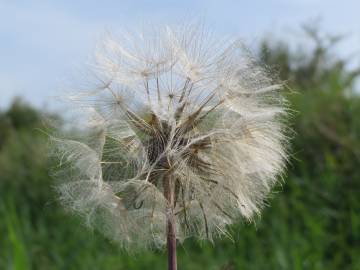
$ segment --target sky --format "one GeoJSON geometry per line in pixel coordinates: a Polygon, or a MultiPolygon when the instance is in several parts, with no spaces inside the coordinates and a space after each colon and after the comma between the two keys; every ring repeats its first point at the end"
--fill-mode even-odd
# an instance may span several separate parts
{"type": "Polygon", "coordinates": [[[175,25],[191,20],[201,20],[210,29],[218,35],[235,36],[243,39],[250,48],[266,37],[289,40],[295,42],[303,37],[300,26],[305,23],[317,23],[324,32],[335,34],[343,34],[347,37],[338,48],[338,53],[353,58],[360,64],[360,0],[354,0],[237,0],[175,0],[151,0],[104,0],[100,1],[86,0],[39,1],[23,0],[0,0],[0,109],[9,105],[15,96],[21,96],[27,101],[37,106],[52,108],[56,102],[54,97],[61,96],[68,86],[74,82],[76,77],[87,64],[96,46],[107,31],[116,33],[122,30],[135,31],[145,24],[160,25],[175,25]]]}

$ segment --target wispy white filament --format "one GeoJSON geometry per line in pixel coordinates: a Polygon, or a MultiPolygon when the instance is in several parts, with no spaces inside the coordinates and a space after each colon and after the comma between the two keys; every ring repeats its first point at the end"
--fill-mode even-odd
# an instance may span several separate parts
{"type": "Polygon", "coordinates": [[[87,130],[85,140],[68,140],[53,138],[60,165],[56,174],[59,180],[58,188],[61,200],[68,208],[83,216],[88,224],[98,229],[125,247],[162,247],[166,242],[166,203],[162,181],[165,176],[171,178],[175,186],[176,202],[174,211],[178,239],[182,240],[190,236],[213,240],[213,236],[225,234],[227,226],[242,217],[248,220],[259,213],[269,192],[283,171],[286,158],[283,121],[286,111],[283,99],[279,92],[281,85],[273,83],[267,72],[253,60],[240,42],[218,41],[203,30],[195,27],[178,30],[167,28],[154,32],[145,33],[118,41],[107,38],[96,53],[96,60],[93,68],[99,84],[95,90],[71,96],[72,100],[79,101],[82,107],[87,107],[89,118],[86,126],[80,127],[87,130]]]}

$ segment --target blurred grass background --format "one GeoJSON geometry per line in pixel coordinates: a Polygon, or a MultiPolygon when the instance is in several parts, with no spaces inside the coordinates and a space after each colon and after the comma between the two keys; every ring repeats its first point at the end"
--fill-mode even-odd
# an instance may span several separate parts
{"type": "MultiPolygon", "coordinates": [[[[270,202],[271,207],[267,207],[255,224],[240,223],[232,227],[233,242],[228,239],[217,240],[215,244],[198,242],[191,238],[178,248],[179,269],[297,269],[360,269],[360,98],[356,84],[360,69],[348,69],[348,61],[333,54],[332,49],[340,39],[333,37],[321,38],[317,31],[306,27],[311,50],[291,50],[285,42],[263,41],[258,52],[259,59],[279,73],[279,77],[286,82],[290,90],[286,91],[293,114],[291,121],[295,133],[292,143],[292,156],[285,182],[276,188],[270,202]]],[[[9,108],[0,112],[0,269],[47,269],[88,269],[166,269],[166,251],[153,251],[132,255],[128,254],[100,235],[83,227],[80,219],[66,214],[56,201],[52,188],[53,183],[48,170],[55,164],[48,158],[47,137],[38,129],[43,129],[42,116],[49,113],[30,106],[20,99],[16,99],[9,108]]]]}

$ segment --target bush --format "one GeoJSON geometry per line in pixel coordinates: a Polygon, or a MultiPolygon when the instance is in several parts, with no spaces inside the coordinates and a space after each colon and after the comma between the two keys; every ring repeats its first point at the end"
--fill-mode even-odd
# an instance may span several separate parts
{"type": "MultiPolygon", "coordinates": [[[[239,224],[232,227],[232,240],[219,240],[214,247],[208,243],[199,243],[191,239],[187,240],[179,251],[180,269],[360,269],[360,183],[359,161],[360,157],[360,99],[355,89],[360,70],[349,70],[346,61],[331,53],[331,49],[338,42],[337,38],[321,38],[317,32],[307,27],[306,31],[314,43],[311,51],[292,51],[283,43],[263,42],[260,57],[265,64],[276,68],[281,79],[286,80],[290,90],[287,95],[293,112],[292,122],[294,131],[291,163],[284,184],[278,187],[276,196],[270,200],[271,206],[255,224],[239,224]]],[[[8,110],[0,113],[0,248],[0,269],[165,269],[166,254],[162,251],[147,252],[133,256],[129,256],[100,235],[85,229],[77,218],[68,216],[57,204],[52,190],[53,183],[49,176],[49,168],[53,165],[47,156],[47,137],[38,130],[43,128],[41,121],[43,113],[27,105],[18,98],[8,110]]]]}

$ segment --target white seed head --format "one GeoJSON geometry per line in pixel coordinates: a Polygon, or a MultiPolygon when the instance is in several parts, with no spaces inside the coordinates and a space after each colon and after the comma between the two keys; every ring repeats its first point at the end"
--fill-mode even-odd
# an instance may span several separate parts
{"type": "Polygon", "coordinates": [[[164,178],[172,180],[175,197],[174,208],[177,238],[181,240],[191,236],[212,240],[214,236],[225,234],[228,225],[243,217],[248,220],[259,213],[267,196],[283,171],[286,160],[286,139],[283,120],[287,112],[284,100],[279,92],[282,86],[273,82],[267,71],[254,60],[239,41],[220,41],[198,27],[175,30],[168,28],[131,37],[124,37],[120,42],[108,37],[98,49],[93,69],[99,84],[95,90],[71,96],[72,101],[79,100],[89,116],[87,124],[79,127],[87,130],[85,140],[68,140],[52,138],[60,163],[56,176],[59,180],[58,189],[61,200],[65,206],[84,217],[88,225],[96,228],[125,247],[162,247],[166,242],[167,199],[164,195],[164,178]]]}

